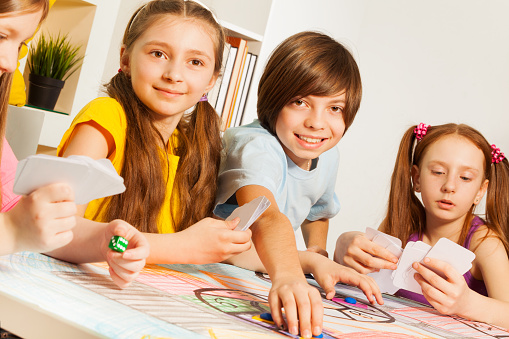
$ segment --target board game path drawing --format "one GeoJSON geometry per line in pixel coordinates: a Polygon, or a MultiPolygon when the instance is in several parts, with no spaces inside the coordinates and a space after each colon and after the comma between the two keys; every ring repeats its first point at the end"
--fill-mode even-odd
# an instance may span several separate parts
{"type": "MultiPolygon", "coordinates": [[[[59,337],[59,329],[51,324],[52,319],[84,333],[83,337],[160,339],[165,338],[299,338],[277,328],[272,322],[260,318],[261,314],[270,312],[267,297],[270,287],[270,279],[265,275],[222,264],[202,265],[147,265],[138,278],[130,287],[122,290],[116,287],[108,276],[107,267],[104,263],[89,265],[74,265],[39,254],[25,252],[12,255],[0,257],[0,326],[13,330],[19,328],[12,310],[19,304],[25,307],[23,315],[18,315],[26,325],[43,315],[49,319],[45,321],[51,329],[54,339],[59,337]]],[[[509,338],[509,332],[501,328],[455,317],[442,316],[431,308],[409,301],[384,295],[385,305],[370,305],[360,290],[349,286],[338,284],[336,296],[331,300],[324,299],[324,338],[354,339],[359,338],[388,338],[395,339],[430,338],[509,338]]],[[[319,288],[314,279],[308,279],[309,283],[319,288]]]]}

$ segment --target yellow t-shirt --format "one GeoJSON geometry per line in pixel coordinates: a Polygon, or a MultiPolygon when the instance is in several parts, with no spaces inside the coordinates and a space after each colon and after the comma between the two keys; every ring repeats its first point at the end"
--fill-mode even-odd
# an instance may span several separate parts
{"type": "MultiPolygon", "coordinates": [[[[93,100],[80,111],[73,121],[70,127],[65,133],[56,152],[60,157],[65,152],[71,135],[75,127],[80,123],[89,121],[93,121],[97,123],[109,132],[113,138],[115,145],[115,150],[109,158],[119,175],[123,164],[125,145],[127,122],[125,113],[122,107],[115,99],[107,97],[102,97],[93,100]]],[[[171,209],[170,200],[177,166],[179,161],[179,157],[172,154],[168,154],[170,170],[166,191],[165,199],[158,217],[158,229],[159,233],[173,233],[174,229],[170,213],[171,209]]],[[[89,202],[84,218],[93,219],[101,204],[104,198],[89,202]]],[[[100,221],[107,221],[101,213],[95,220],[100,221]]],[[[160,154],[164,156],[163,149],[160,154]]]]}

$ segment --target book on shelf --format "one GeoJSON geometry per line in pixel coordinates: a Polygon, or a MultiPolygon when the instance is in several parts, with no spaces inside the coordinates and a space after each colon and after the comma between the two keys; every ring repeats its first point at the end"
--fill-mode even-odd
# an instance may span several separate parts
{"type": "Polygon", "coordinates": [[[217,80],[215,85],[213,89],[212,88],[213,96],[215,91],[217,91],[217,97],[214,98],[211,104],[215,109],[217,113],[221,116],[223,109],[233,68],[238,48],[234,47],[227,43],[227,48],[225,48],[223,56],[223,60],[224,68],[221,73],[221,77],[217,80]]]}
{"type": "Polygon", "coordinates": [[[223,56],[221,69],[217,80],[213,88],[207,93],[208,101],[214,108],[216,105],[222,80],[225,74],[225,70],[228,59],[230,52],[230,45],[226,42],[225,47],[223,52],[223,56]]]}
{"type": "Polygon", "coordinates": [[[228,36],[227,41],[232,47],[236,47],[238,49],[232,71],[224,104],[221,115],[221,130],[223,131],[229,127],[238,93],[242,73],[247,55],[247,41],[240,38],[228,36]]]}
{"type": "Polygon", "coordinates": [[[230,116],[229,123],[227,127],[234,127],[238,126],[237,123],[241,114],[240,109],[242,95],[245,85],[247,77],[247,72],[249,64],[251,57],[251,53],[248,53],[245,60],[243,67],[237,92],[232,112],[230,116]]]}
{"type": "Polygon", "coordinates": [[[234,111],[234,118],[232,118],[233,123],[232,123],[231,127],[236,127],[241,125],[244,113],[245,107],[251,84],[255,66],[257,59],[257,55],[250,53],[249,52],[246,61],[245,70],[242,77],[241,84],[241,88],[239,88],[240,96],[240,100],[238,100],[238,108],[236,102],[236,111],[234,111]]]}

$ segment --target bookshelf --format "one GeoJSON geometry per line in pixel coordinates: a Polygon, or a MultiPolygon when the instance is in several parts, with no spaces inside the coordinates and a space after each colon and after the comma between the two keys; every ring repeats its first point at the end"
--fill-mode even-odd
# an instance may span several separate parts
{"type": "MultiPolygon", "coordinates": [[[[115,74],[118,68],[118,63],[120,43],[125,26],[135,9],[147,1],[139,0],[57,0],[52,8],[48,17],[34,38],[35,41],[41,32],[56,34],[60,31],[69,33],[72,43],[79,43],[83,45],[82,51],[84,58],[81,69],[67,80],[54,110],[62,114],[44,111],[45,116],[38,144],[48,147],[57,147],[63,134],[67,129],[75,115],[90,101],[99,96],[105,96],[100,87],[115,74]]],[[[201,2],[213,10],[222,26],[226,28],[227,34],[247,40],[249,52],[259,54],[272,5],[272,0],[201,0],[201,2]]],[[[24,60],[20,68],[25,77],[26,84],[28,84],[28,68],[24,69],[24,60]]]]}
{"type": "Polygon", "coordinates": [[[252,77],[256,68],[261,64],[258,59],[261,50],[272,5],[272,0],[259,1],[241,0],[234,1],[226,0],[207,0],[203,2],[215,12],[221,24],[227,31],[228,36],[245,40],[248,48],[243,57],[238,55],[243,51],[242,45],[231,44],[238,50],[228,56],[243,60],[239,75],[237,66],[238,60],[229,70],[227,61],[227,68],[224,72],[224,79],[219,78],[216,87],[226,85],[220,83],[225,81],[229,89],[226,93],[219,89],[214,89],[211,94],[211,102],[215,107],[222,120],[222,130],[231,127],[241,125],[242,121],[242,115],[247,102],[247,96],[254,91],[250,86],[252,77]],[[236,87],[232,98],[231,87],[236,87]]]}

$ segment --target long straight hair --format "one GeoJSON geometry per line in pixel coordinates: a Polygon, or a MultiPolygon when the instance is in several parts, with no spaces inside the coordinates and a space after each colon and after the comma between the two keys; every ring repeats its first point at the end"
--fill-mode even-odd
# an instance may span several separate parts
{"type": "MultiPolygon", "coordinates": [[[[121,104],[125,112],[127,120],[126,145],[121,173],[126,187],[125,192],[105,200],[98,212],[105,208],[107,220],[120,218],[136,226],[141,232],[157,233],[157,219],[165,199],[167,182],[169,178],[169,160],[160,156],[160,147],[164,146],[174,150],[174,154],[180,157],[171,198],[171,215],[175,231],[179,231],[212,214],[215,198],[222,145],[220,140],[219,117],[211,105],[206,101],[198,102],[192,112],[184,116],[176,127],[176,131],[165,146],[162,136],[154,125],[150,109],[140,101],[135,94],[130,77],[123,72],[118,72],[106,86],[107,94],[121,104]]],[[[223,30],[209,10],[196,2],[179,0],[154,0],[139,8],[131,18],[125,31],[122,43],[128,52],[140,36],[159,19],[168,15],[192,19],[206,27],[214,42],[215,52],[214,74],[218,75],[221,68],[225,37],[223,30]]]]}
{"type": "MultiPolygon", "coordinates": [[[[491,146],[479,131],[467,125],[461,124],[447,124],[428,127],[426,135],[419,142],[415,137],[414,130],[416,126],[410,127],[405,133],[401,141],[392,176],[387,214],[381,225],[381,231],[396,236],[405,244],[412,233],[422,234],[426,226],[426,218],[424,206],[415,194],[411,174],[412,165],[420,166],[423,158],[430,146],[442,138],[451,135],[455,135],[465,138],[483,152],[484,158],[483,169],[484,167],[483,179],[489,179],[487,191],[485,216],[488,229],[501,239],[507,252],[509,253],[509,163],[507,158],[498,163],[492,163],[492,150],[491,146]]],[[[475,206],[473,203],[464,224],[457,244],[463,245],[469,230],[474,213],[475,206]]]]}
{"type": "MultiPolygon", "coordinates": [[[[2,0],[0,3],[0,17],[7,16],[12,13],[18,15],[36,12],[42,9],[41,23],[46,18],[49,8],[49,4],[48,0],[2,0]]],[[[7,114],[10,91],[11,90],[13,75],[10,73],[5,73],[0,76],[0,162],[3,148],[3,140],[5,133],[5,129],[7,114]]],[[[1,203],[1,194],[0,196],[0,205],[1,203]]],[[[1,188],[1,181],[0,183],[0,190],[1,188]]]]}

